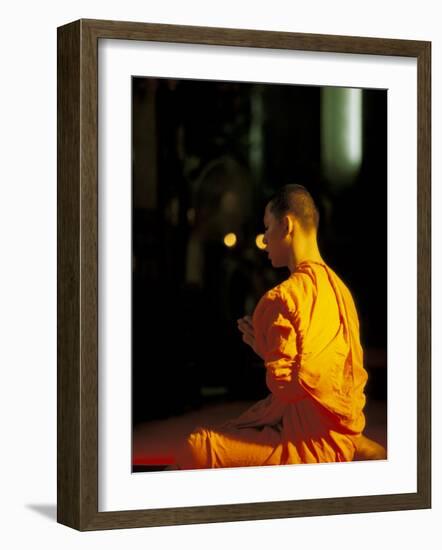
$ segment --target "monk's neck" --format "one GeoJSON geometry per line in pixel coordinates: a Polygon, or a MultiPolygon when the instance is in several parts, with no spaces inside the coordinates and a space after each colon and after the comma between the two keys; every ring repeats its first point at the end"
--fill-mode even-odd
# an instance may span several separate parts
{"type": "Polygon", "coordinates": [[[303,246],[293,247],[293,253],[290,258],[288,267],[291,273],[293,273],[301,263],[310,261],[315,262],[323,263],[324,262],[322,258],[316,242],[314,242],[307,246],[303,246]]]}

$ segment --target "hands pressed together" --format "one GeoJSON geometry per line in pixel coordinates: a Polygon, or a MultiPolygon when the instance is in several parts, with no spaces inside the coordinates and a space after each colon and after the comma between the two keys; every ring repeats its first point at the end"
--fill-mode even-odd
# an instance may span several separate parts
{"type": "MultiPolygon", "coordinates": [[[[264,357],[259,352],[256,346],[256,342],[253,324],[251,316],[247,315],[237,320],[237,324],[242,336],[243,341],[252,348],[255,353],[264,361],[264,357]]],[[[268,370],[274,380],[278,382],[290,382],[292,379],[292,369],[289,367],[269,367],[268,370]]]]}
{"type": "Polygon", "coordinates": [[[250,346],[256,354],[264,360],[262,356],[258,351],[256,347],[256,342],[255,338],[254,329],[251,316],[247,315],[237,320],[238,327],[242,334],[242,338],[244,342],[250,346]]]}

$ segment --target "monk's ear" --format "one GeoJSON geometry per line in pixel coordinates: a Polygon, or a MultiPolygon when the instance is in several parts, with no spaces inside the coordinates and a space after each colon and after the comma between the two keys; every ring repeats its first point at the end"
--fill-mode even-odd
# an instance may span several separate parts
{"type": "Polygon", "coordinates": [[[288,235],[293,235],[295,227],[295,223],[294,219],[290,215],[286,215],[285,217],[284,215],[284,226],[285,234],[288,235]]]}

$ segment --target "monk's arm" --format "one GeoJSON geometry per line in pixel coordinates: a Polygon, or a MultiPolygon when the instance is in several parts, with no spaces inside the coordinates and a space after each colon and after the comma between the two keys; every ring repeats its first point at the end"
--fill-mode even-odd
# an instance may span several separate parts
{"type": "Polygon", "coordinates": [[[242,338],[245,343],[250,346],[257,355],[262,359],[264,358],[257,349],[255,335],[251,316],[245,316],[237,320],[238,327],[242,334],[242,338]]]}
{"type": "Polygon", "coordinates": [[[283,402],[295,402],[306,397],[307,393],[300,384],[298,379],[296,334],[292,319],[281,296],[272,294],[260,302],[255,311],[253,320],[256,336],[256,347],[264,361],[266,369],[266,384],[270,391],[283,402]]]}

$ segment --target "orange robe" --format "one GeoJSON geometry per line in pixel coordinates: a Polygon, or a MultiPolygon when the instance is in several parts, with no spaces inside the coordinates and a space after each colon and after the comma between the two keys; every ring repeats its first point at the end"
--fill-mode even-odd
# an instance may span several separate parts
{"type": "Polygon", "coordinates": [[[185,469],[351,461],[356,448],[354,442],[363,431],[365,424],[363,410],[365,403],[364,389],[368,376],[363,366],[363,352],[360,344],[358,315],[351,294],[339,277],[326,264],[308,261],[300,264],[289,278],[266,293],[259,302],[253,314],[253,322],[257,352],[264,358],[267,385],[271,393],[267,398],[255,404],[239,417],[216,428],[200,428],[191,433],[178,457],[178,467],[185,469]]]}

